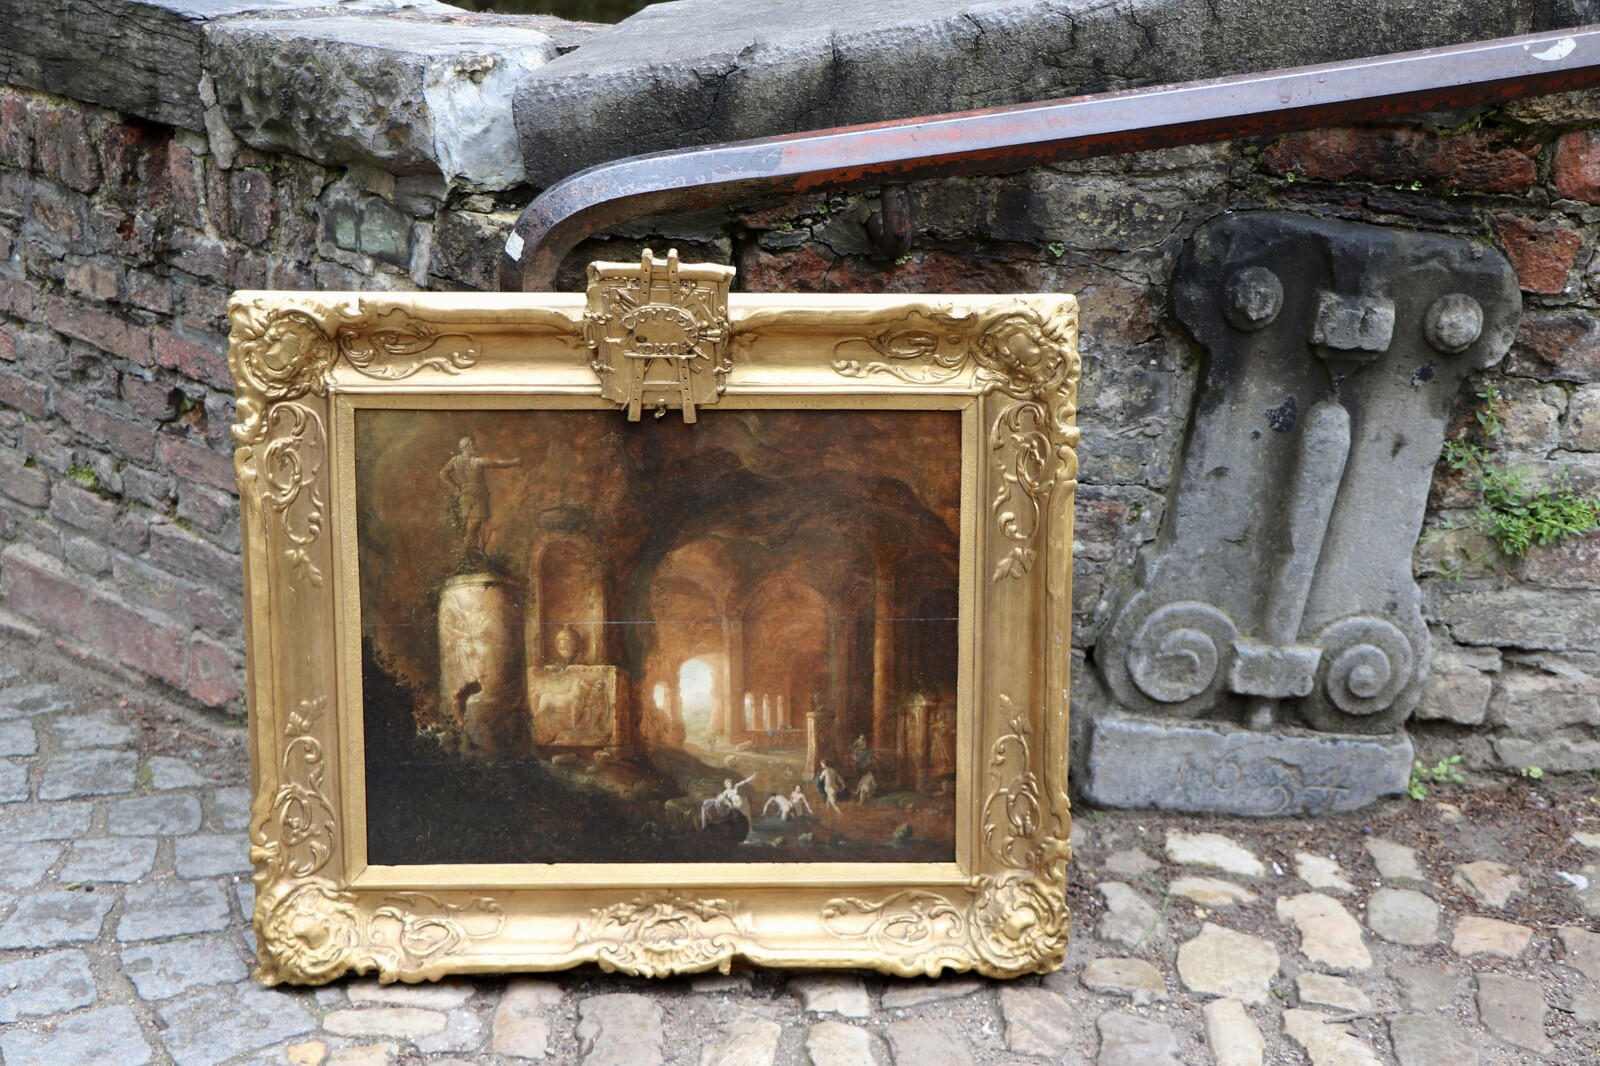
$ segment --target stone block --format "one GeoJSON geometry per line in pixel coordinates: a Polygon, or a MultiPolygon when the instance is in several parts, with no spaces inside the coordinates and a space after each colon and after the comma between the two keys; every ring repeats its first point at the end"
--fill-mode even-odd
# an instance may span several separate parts
{"type": "Polygon", "coordinates": [[[185,688],[190,695],[209,707],[223,707],[240,696],[239,667],[231,650],[204,637],[194,636],[190,648],[190,666],[185,688]]]}
{"type": "Polygon", "coordinates": [[[118,941],[129,942],[162,939],[185,934],[220,931],[230,925],[231,913],[228,893],[221,883],[214,882],[154,882],[132,886],[125,890],[123,908],[117,924],[118,941]]]}
{"type": "Polygon", "coordinates": [[[30,99],[7,86],[0,90],[0,164],[22,170],[31,169],[32,155],[32,117],[30,107],[30,99]]]}
{"type": "Polygon", "coordinates": [[[41,799],[54,800],[129,792],[134,788],[137,768],[137,755],[130,751],[91,750],[57,756],[46,760],[43,767],[39,794],[41,799]]]}
{"type": "Polygon", "coordinates": [[[498,287],[497,271],[501,247],[517,218],[515,212],[494,212],[488,213],[448,210],[441,212],[433,241],[430,269],[436,275],[480,290],[493,291],[498,287]]]}
{"type": "Polygon", "coordinates": [[[152,1053],[140,1028],[138,1019],[130,1008],[121,1005],[104,1007],[64,1019],[38,1033],[16,1026],[0,1037],[0,1052],[10,1066],[59,1066],[66,1063],[116,1063],[120,1066],[141,1066],[152,1061],[152,1053]]]}
{"type": "Polygon", "coordinates": [[[1582,246],[1582,237],[1573,227],[1559,222],[1540,222],[1517,215],[1499,214],[1493,218],[1503,246],[1516,271],[1522,291],[1537,294],[1559,294],[1566,288],[1577,254],[1582,246]]]}
{"type": "Polygon", "coordinates": [[[1561,443],[1564,448],[1586,452],[1600,451],[1600,385],[1584,385],[1574,390],[1569,399],[1564,422],[1561,443]]]}
{"type": "Polygon", "coordinates": [[[1442,720],[1464,725],[1478,725],[1485,719],[1493,683],[1489,675],[1470,664],[1451,657],[1436,655],[1415,714],[1419,720],[1442,720]]]}
{"type": "Polygon", "coordinates": [[[1534,160],[1539,147],[1535,140],[1517,141],[1498,131],[1474,131],[1446,136],[1418,128],[1384,127],[1333,127],[1288,135],[1268,149],[1263,158],[1268,172],[1332,181],[1358,180],[1389,184],[1418,180],[1448,187],[1487,192],[1523,192],[1538,179],[1534,160]]]}
{"type": "Polygon", "coordinates": [[[65,882],[113,882],[126,883],[136,881],[148,874],[153,866],[156,853],[156,841],[148,838],[113,838],[105,839],[81,840],[73,844],[70,854],[60,873],[60,879],[65,882]]]}
{"type": "Polygon", "coordinates": [[[272,233],[275,210],[274,186],[271,176],[266,170],[252,169],[236,169],[228,175],[233,233],[245,243],[253,246],[263,244],[272,233]]]}
{"type": "Polygon", "coordinates": [[[65,944],[93,941],[98,937],[105,917],[117,901],[113,894],[60,890],[35,891],[23,897],[0,927],[0,950],[54,947],[65,944]]]}
{"type": "Polygon", "coordinates": [[[202,816],[201,806],[195,797],[186,795],[152,795],[117,801],[110,809],[107,820],[108,831],[115,836],[183,835],[194,833],[200,827],[202,816]]]}
{"type": "Polygon", "coordinates": [[[1492,742],[1492,748],[1499,763],[1508,769],[1517,770],[1535,765],[1551,773],[1585,772],[1600,769],[1600,741],[1579,736],[1560,736],[1536,738],[1511,737],[1496,737],[1492,742]]]}
{"type": "Polygon", "coordinates": [[[244,981],[236,985],[224,985],[195,990],[161,1007],[157,1013],[163,1026],[166,1049],[178,1066],[212,1066],[315,1029],[318,1024],[297,996],[244,981]],[[228,1024],[218,1024],[218,1019],[226,1019],[228,1024]]]}
{"type": "Polygon", "coordinates": [[[55,178],[80,193],[90,193],[98,187],[100,178],[99,164],[82,109],[72,104],[58,105],[39,102],[33,108],[33,127],[35,146],[35,161],[39,170],[55,178]]]}
{"type": "Polygon", "coordinates": [[[1414,755],[1412,743],[1402,732],[1383,737],[1320,734],[1297,730],[1262,734],[1226,726],[1193,723],[1175,724],[1133,716],[1107,713],[1097,716],[1090,725],[1084,793],[1089,802],[1109,807],[1161,809],[1263,816],[1311,815],[1357,809],[1405,789],[1414,755]]]}
{"type": "Polygon", "coordinates": [[[1424,583],[1425,607],[1431,622],[1445,626],[1457,643],[1490,646],[1512,643],[1521,648],[1584,651],[1600,651],[1600,629],[1594,626],[1593,596],[1582,590],[1504,584],[1497,580],[1479,582],[1430,579],[1424,583]]]}
{"type": "Polygon", "coordinates": [[[867,5],[844,0],[823,0],[799,6],[777,0],[742,3],[734,14],[721,0],[688,0],[650,7],[528,76],[518,89],[515,107],[530,180],[540,187],[596,163],[654,150],[1080,94],[1104,89],[1278,68],[1519,32],[1519,23],[1489,0],[1422,9],[1401,0],[1379,0],[1362,8],[1275,9],[1272,33],[1259,33],[1260,6],[1248,0],[1171,0],[1161,3],[1064,8],[1023,0],[883,0],[867,5]],[[1227,43],[1216,48],[1196,49],[1197,40],[1227,43]]]}
{"type": "Polygon", "coordinates": [[[1534,672],[1511,668],[1502,674],[1490,706],[1493,720],[1514,734],[1527,737],[1543,737],[1570,726],[1600,726],[1600,678],[1571,669],[1561,673],[1534,672]]]}
{"type": "Polygon", "coordinates": [[[1600,531],[1592,531],[1581,535],[1569,537],[1552,546],[1530,548],[1522,566],[1521,575],[1525,580],[1550,588],[1600,590],[1600,531]]]}
{"type": "Polygon", "coordinates": [[[1546,381],[1600,382],[1600,323],[1593,315],[1580,311],[1532,312],[1522,318],[1506,369],[1508,373],[1527,376],[1546,381]]]}
{"type": "Polygon", "coordinates": [[[248,970],[229,936],[209,936],[168,942],[140,944],[123,948],[121,954],[121,972],[132,981],[141,999],[151,1001],[167,999],[195,987],[239,982],[248,976],[248,970]]]}
{"type": "Polygon", "coordinates": [[[75,300],[56,298],[49,302],[46,319],[51,328],[62,334],[84,341],[106,352],[126,359],[140,366],[148,366],[151,360],[149,333],[146,328],[111,313],[88,306],[75,300]]]}
{"type": "Polygon", "coordinates": [[[25,1017],[63,1013],[92,1004],[98,992],[87,958],[81,951],[71,950],[52,953],[0,964],[0,1023],[14,1023],[25,1017]]]}
{"type": "Polygon", "coordinates": [[[368,15],[218,22],[208,28],[210,68],[215,78],[217,99],[233,132],[247,145],[265,151],[285,151],[329,164],[363,163],[396,174],[434,173],[488,188],[510,188],[525,180],[509,103],[517,82],[555,56],[555,45],[547,34],[510,23],[478,24],[368,15]]]}
{"type": "Polygon", "coordinates": [[[1556,189],[1563,197],[1600,205],[1600,134],[1593,130],[1581,130],[1564,134],[1556,141],[1552,174],[1556,189]]]}

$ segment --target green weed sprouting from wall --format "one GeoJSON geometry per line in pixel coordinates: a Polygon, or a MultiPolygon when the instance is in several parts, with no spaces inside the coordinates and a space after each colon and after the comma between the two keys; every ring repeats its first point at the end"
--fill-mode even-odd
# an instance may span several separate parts
{"type": "MultiPolygon", "coordinates": [[[[1486,535],[1504,555],[1522,559],[1533,546],[1547,547],[1600,527],[1600,500],[1578,496],[1564,480],[1552,485],[1534,484],[1527,470],[1509,470],[1496,463],[1491,449],[1466,440],[1446,441],[1442,457],[1451,468],[1468,474],[1468,487],[1480,493],[1480,503],[1469,526],[1486,535]]],[[[1475,415],[1485,438],[1492,439],[1500,433],[1499,394],[1492,384],[1476,394],[1485,402],[1475,415]]]]}

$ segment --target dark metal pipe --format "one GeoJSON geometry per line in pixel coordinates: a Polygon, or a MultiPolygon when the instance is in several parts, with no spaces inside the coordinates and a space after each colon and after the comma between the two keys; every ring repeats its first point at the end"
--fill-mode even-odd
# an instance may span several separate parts
{"type": "Polygon", "coordinates": [[[1288,131],[1488,103],[1600,84],[1600,25],[1300,68],[719,144],[631,157],[589,168],[553,184],[524,210],[501,254],[500,284],[507,292],[552,290],[561,261],[579,242],[598,232],[636,218],[772,197],[955,175],[1005,173],[1056,161],[1288,131]]]}

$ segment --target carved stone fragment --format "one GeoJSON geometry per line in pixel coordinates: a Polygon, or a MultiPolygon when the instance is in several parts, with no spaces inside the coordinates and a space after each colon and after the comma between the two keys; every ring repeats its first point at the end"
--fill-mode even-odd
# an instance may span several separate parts
{"type": "Polygon", "coordinates": [[[1468,373],[1499,361],[1509,346],[1521,310],[1515,276],[1501,255],[1465,240],[1280,213],[1223,216],[1199,230],[1180,258],[1173,284],[1175,312],[1206,350],[1190,431],[1161,537],[1144,555],[1094,657],[1120,709],[1165,718],[1234,721],[1262,730],[1279,723],[1338,733],[1383,734],[1397,730],[1418,702],[1431,650],[1410,563],[1451,404],[1468,373]]]}

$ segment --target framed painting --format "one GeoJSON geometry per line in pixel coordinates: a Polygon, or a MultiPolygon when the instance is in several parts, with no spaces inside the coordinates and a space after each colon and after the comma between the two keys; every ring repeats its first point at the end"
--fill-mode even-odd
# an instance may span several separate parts
{"type": "Polygon", "coordinates": [[[466,972],[558,969],[585,963],[647,976],[749,965],[871,968],[906,976],[969,969],[998,977],[1058,967],[1066,945],[1068,630],[1075,456],[1076,306],[1072,296],[728,296],[732,270],[646,254],[640,263],[592,265],[587,295],[238,293],[230,306],[246,582],[258,980],[316,984],[356,971],[407,982],[466,972]]]}

